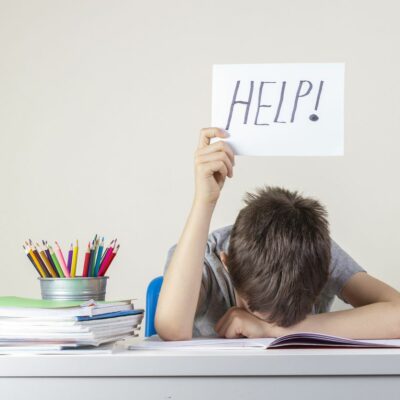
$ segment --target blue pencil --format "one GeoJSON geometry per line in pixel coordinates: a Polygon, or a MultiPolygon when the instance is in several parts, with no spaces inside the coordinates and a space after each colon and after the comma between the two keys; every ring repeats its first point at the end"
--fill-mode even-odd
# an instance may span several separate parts
{"type": "Polygon", "coordinates": [[[104,247],[104,237],[103,237],[100,245],[98,249],[97,256],[96,255],[95,269],[94,276],[98,276],[99,269],[101,260],[102,259],[102,255],[104,247]]]}
{"type": "MultiPolygon", "coordinates": [[[[96,257],[99,245],[99,239],[96,239],[94,242],[93,253],[91,254],[90,265],[90,275],[91,277],[95,277],[95,269],[96,257]]],[[[96,236],[97,238],[97,235],[96,236]]]]}

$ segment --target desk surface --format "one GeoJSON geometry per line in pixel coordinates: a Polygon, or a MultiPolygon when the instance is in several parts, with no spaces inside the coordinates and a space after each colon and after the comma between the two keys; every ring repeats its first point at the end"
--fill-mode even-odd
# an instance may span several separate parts
{"type": "Polygon", "coordinates": [[[400,349],[335,349],[249,350],[209,351],[131,351],[120,349],[111,354],[70,355],[0,355],[0,377],[76,377],[80,376],[93,377],[146,377],[179,376],[183,377],[216,376],[296,376],[375,375],[400,375],[400,349]]]}

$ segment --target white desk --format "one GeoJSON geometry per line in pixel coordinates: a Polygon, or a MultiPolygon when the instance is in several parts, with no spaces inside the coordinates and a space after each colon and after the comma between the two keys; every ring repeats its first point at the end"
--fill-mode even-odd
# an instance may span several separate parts
{"type": "Polygon", "coordinates": [[[362,399],[384,400],[391,399],[400,399],[400,350],[348,350],[342,349],[329,350],[315,349],[311,350],[258,350],[205,352],[195,351],[186,352],[122,351],[113,354],[99,355],[47,355],[43,356],[35,355],[0,356],[0,395],[2,400],[18,400],[22,399],[37,400],[75,400],[164,399],[205,400],[220,399],[264,399],[268,400],[283,399],[306,400],[321,399],[325,400],[362,399]]]}

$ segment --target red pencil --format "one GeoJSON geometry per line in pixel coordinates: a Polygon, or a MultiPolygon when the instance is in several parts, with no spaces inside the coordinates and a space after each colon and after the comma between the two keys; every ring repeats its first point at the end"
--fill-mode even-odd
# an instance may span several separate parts
{"type": "Polygon", "coordinates": [[[100,262],[99,271],[100,269],[102,264],[104,260],[106,255],[108,254],[108,249],[109,251],[110,247],[114,248],[116,243],[117,239],[115,239],[111,241],[109,246],[103,250],[103,254],[100,262]]]}
{"type": "Polygon", "coordinates": [[[116,255],[119,249],[120,245],[118,245],[114,251],[112,253],[107,263],[104,268],[104,271],[100,274],[99,272],[99,276],[104,276],[106,273],[108,269],[116,255]]]}
{"type": "Polygon", "coordinates": [[[108,266],[109,262],[110,258],[111,259],[113,251],[114,251],[115,241],[112,241],[110,245],[106,250],[103,258],[99,267],[99,270],[97,276],[103,276],[106,266],[108,266]]]}
{"type": "Polygon", "coordinates": [[[90,241],[88,244],[87,252],[86,250],[85,256],[83,270],[82,276],[84,277],[88,277],[90,256],[90,241]]]}

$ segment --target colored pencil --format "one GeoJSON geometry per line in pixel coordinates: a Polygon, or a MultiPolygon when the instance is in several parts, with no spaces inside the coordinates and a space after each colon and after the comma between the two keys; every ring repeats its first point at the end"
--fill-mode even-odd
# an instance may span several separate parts
{"type": "Polygon", "coordinates": [[[105,265],[104,270],[100,276],[104,276],[106,273],[112,262],[116,255],[118,251],[120,246],[118,245],[114,251],[113,251],[109,260],[107,264],[105,265]]]}
{"type": "Polygon", "coordinates": [[[70,249],[68,252],[68,256],[67,267],[70,274],[71,274],[72,260],[73,250],[73,246],[71,242],[70,249]]]}
{"type": "Polygon", "coordinates": [[[47,241],[42,240],[42,241],[45,251],[47,258],[53,269],[57,276],[58,277],[60,276],[54,263],[49,250],[48,248],[47,241]]]}
{"type": "Polygon", "coordinates": [[[30,247],[28,249],[30,255],[36,266],[36,267],[40,274],[42,278],[46,277],[46,274],[43,269],[36,256],[30,247]]]}
{"type": "Polygon", "coordinates": [[[95,276],[95,266],[97,254],[99,246],[99,239],[96,239],[94,242],[93,247],[94,245],[92,256],[90,260],[90,276],[93,277],[95,276]]]}
{"type": "Polygon", "coordinates": [[[90,244],[89,249],[90,249],[90,253],[88,269],[87,276],[90,277],[91,277],[91,266],[93,262],[94,242],[95,243],[97,237],[97,233],[94,238],[90,244]]]}
{"type": "Polygon", "coordinates": [[[110,259],[111,259],[114,248],[111,245],[107,250],[107,251],[103,260],[100,266],[98,275],[102,277],[105,271],[105,270],[109,264],[110,259]]]}
{"type": "Polygon", "coordinates": [[[114,247],[113,248],[115,247],[114,241],[116,244],[116,240],[118,239],[115,239],[111,241],[109,246],[103,251],[103,255],[100,263],[100,267],[98,268],[100,268],[102,263],[103,263],[105,257],[110,247],[114,247]]]}
{"type": "Polygon", "coordinates": [[[93,241],[90,245],[90,255],[89,259],[88,274],[88,275],[86,276],[91,277],[91,265],[93,261],[92,262],[93,258],[94,249],[94,245],[93,241]]]}
{"type": "MultiPolygon", "coordinates": [[[[54,249],[47,241],[42,240],[40,245],[37,241],[35,245],[30,238],[22,246],[29,260],[41,278],[75,278],[77,275],[77,268],[79,249],[78,239],[70,244],[68,255],[68,263],[65,259],[59,242],[55,241],[54,249]]],[[[101,237],[96,234],[93,240],[88,242],[83,264],[82,277],[99,277],[104,276],[112,263],[118,252],[120,247],[117,243],[117,239],[113,239],[110,243],[108,247],[105,247],[104,237],[101,237]]]]}
{"type": "Polygon", "coordinates": [[[32,244],[31,248],[36,258],[39,263],[45,274],[45,277],[51,277],[51,275],[49,271],[47,269],[45,264],[41,258],[39,253],[35,246],[33,245],[32,244]]]}
{"type": "Polygon", "coordinates": [[[35,263],[32,257],[29,253],[29,251],[25,246],[24,244],[23,246],[22,246],[27,256],[36,270],[38,272],[39,276],[43,276],[42,275],[39,269],[35,263]]]}
{"type": "Polygon", "coordinates": [[[95,271],[94,276],[98,276],[98,274],[102,257],[103,253],[104,245],[104,237],[103,237],[97,253],[95,265],[95,271]]]}
{"type": "Polygon", "coordinates": [[[85,254],[85,256],[83,270],[82,276],[84,277],[88,277],[88,272],[90,260],[90,241],[88,244],[87,250],[85,254]]]}
{"type": "Polygon", "coordinates": [[[58,260],[54,251],[50,245],[48,245],[49,251],[51,255],[51,257],[59,275],[61,278],[65,277],[63,271],[63,270],[58,260]]]}
{"type": "Polygon", "coordinates": [[[70,277],[70,274],[68,270],[67,265],[60,246],[58,242],[56,241],[55,240],[56,248],[56,252],[59,263],[60,264],[63,271],[65,277],[70,277]]]}
{"type": "Polygon", "coordinates": [[[76,244],[73,250],[72,262],[71,273],[71,277],[75,277],[76,275],[76,270],[78,254],[79,251],[78,240],[76,240],[76,244]]]}
{"type": "Polygon", "coordinates": [[[52,278],[58,277],[55,271],[50,263],[44,250],[37,242],[36,244],[37,248],[41,258],[45,265],[52,278]]]}

